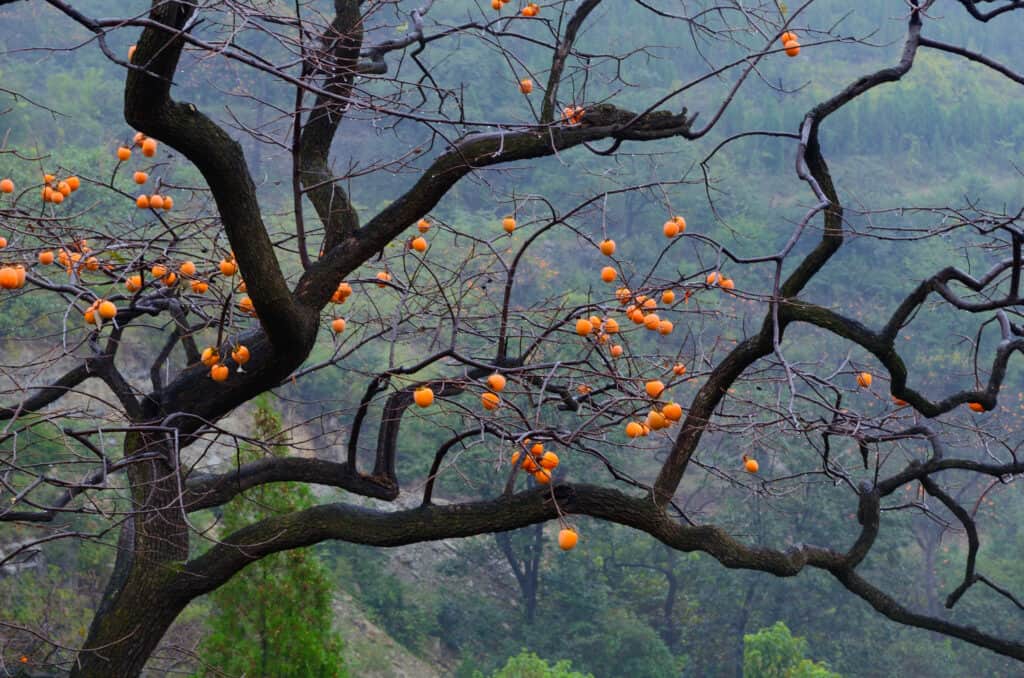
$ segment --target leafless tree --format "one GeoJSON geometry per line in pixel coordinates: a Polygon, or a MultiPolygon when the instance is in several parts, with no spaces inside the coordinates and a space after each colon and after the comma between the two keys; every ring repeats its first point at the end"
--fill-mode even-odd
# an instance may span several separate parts
{"type": "MultiPolygon", "coordinates": [[[[892,3],[906,15],[905,43],[896,63],[862,75],[806,112],[797,129],[722,134],[704,166],[723,148],[752,135],[777,137],[791,155],[808,205],[777,252],[739,254],[695,227],[666,240],[650,267],[610,254],[615,282],[572,291],[545,289],[532,259],[551,237],[572,239],[589,252],[617,233],[605,220],[609,201],[660,202],[671,219],[673,186],[705,180],[699,171],[557,200],[512,185],[516,163],[580,154],[620,161],[716,134],[724,113],[770,60],[787,59],[780,35],[796,30],[806,57],[817,45],[855,38],[804,24],[808,1],[783,13],[776,2],[639,3],[650,21],[668,22],[685,36],[703,72],[635,109],[624,107],[635,62],[650,55],[581,46],[589,21],[614,21],[614,10],[597,0],[547,3],[535,14],[468,5],[459,21],[437,18],[438,5],[336,0],[324,15],[319,3],[155,1],[146,16],[91,17],[64,0],[47,0],[125,72],[124,118],[133,129],[181,154],[206,185],[165,184],[156,193],[176,196],[174,210],[141,209],[131,221],[98,224],[74,204],[37,206],[42,185],[26,187],[0,206],[0,225],[11,234],[3,263],[27,266],[24,286],[5,295],[47,295],[64,303],[58,336],[37,338],[38,359],[6,372],[0,462],[0,521],[22,531],[3,534],[0,566],[15,566],[56,540],[117,538],[115,569],[84,643],[67,663],[73,676],[137,676],[183,608],[269,554],[334,539],[386,547],[511,530],[580,514],[635,528],[679,551],[707,553],[725,565],[792,577],[808,567],[823,570],[888,618],[1024,660],[1024,641],[910,609],[858,571],[881,531],[883,508],[939,512],[967,532],[970,546],[962,582],[945,601],[950,609],[976,583],[991,587],[1019,607],[1020,599],[977,569],[978,532],[964,495],[942,484],[965,473],[1007,483],[1024,471],[1015,447],[980,435],[985,453],[958,455],[944,442],[944,421],[963,405],[994,410],[1011,356],[1024,347],[1024,328],[1016,322],[1021,270],[1020,213],[936,210],[932,227],[875,236],[922,241],[952,232],[972,234],[989,264],[980,275],[951,264],[913,287],[883,321],[869,326],[802,294],[843,246],[850,229],[818,135],[832,115],[868,91],[903,79],[922,50],[938,50],[988,67],[1021,85],[1024,76],[977,52],[925,38],[935,1],[892,3]],[[695,508],[683,481],[694,476],[770,494],[807,480],[832,483],[856,505],[856,536],[836,544],[751,545],[695,508]],[[214,443],[262,444],[217,423],[254,397],[325,372],[363,391],[358,406],[333,412],[329,433],[292,437],[296,454],[237,465],[213,457],[214,443]],[[447,429],[415,508],[369,510],[346,500],[260,521],[232,534],[219,534],[196,516],[264,483],[303,481],[386,502],[399,496],[400,449],[419,444],[400,430],[419,416],[447,429]],[[931,398],[915,387],[896,341],[903,327],[935,300],[977,318],[977,332],[997,339],[975,342],[979,386],[931,398]],[[263,92],[249,101],[263,111],[257,122],[208,112],[196,93],[174,90],[183,71],[217,59],[270,88],[288,88],[290,104],[263,92]],[[473,119],[459,74],[449,77],[448,62],[463,41],[485,46],[507,65],[507,82],[475,83],[496,98],[523,97],[524,118],[473,119]],[[795,438],[815,453],[815,465],[752,476],[705,440],[795,438]],[[446,222],[432,211],[458,187],[471,183],[516,220],[512,236],[446,222]],[[263,208],[239,138],[288,153],[290,214],[271,214],[263,208]],[[785,332],[801,324],[874,358],[875,365],[792,360],[785,332]],[[469,465],[458,458],[486,450],[473,463],[502,470],[501,479],[439,503],[437,480],[469,465]],[[875,384],[906,405],[857,404],[857,373],[874,371],[875,384]],[[148,385],[124,366],[153,332],[164,342],[149,364],[148,385]],[[401,186],[382,207],[362,207],[358,188],[370,179],[401,186]],[[526,462],[537,444],[558,451],[562,462],[549,475],[526,462]],[[364,148],[376,133],[414,141],[390,157],[364,148]],[[114,34],[142,30],[128,60],[109,45],[114,34]],[[340,459],[306,455],[336,438],[344,439],[340,459]],[[670,393],[685,393],[678,424],[664,417],[670,393]],[[330,339],[324,327],[350,307],[346,329],[330,339]],[[600,469],[603,485],[573,481],[581,468],[600,469]],[[36,264],[40,249],[59,252],[63,266],[36,264]],[[902,504],[906,487],[920,488],[931,501],[902,504]],[[437,400],[423,410],[414,405],[417,390],[427,387],[437,400]],[[228,373],[214,381],[207,344],[228,373]],[[409,239],[422,219],[430,250],[409,239]],[[117,305],[116,317],[101,319],[100,297],[117,305]],[[357,359],[370,350],[385,362],[371,369],[357,359]],[[25,442],[62,451],[41,460],[25,442]],[[372,466],[360,453],[373,425],[372,466]],[[759,287],[746,272],[767,271],[770,284],[759,287]],[[637,458],[661,455],[656,474],[637,458]],[[508,380],[502,391],[485,380],[494,373],[508,380]]],[[[132,201],[122,162],[111,177],[75,167],[84,186],[113,200],[132,201]]],[[[1024,3],[959,0],[955,5],[981,22],[1012,16],[1024,3]]]]}

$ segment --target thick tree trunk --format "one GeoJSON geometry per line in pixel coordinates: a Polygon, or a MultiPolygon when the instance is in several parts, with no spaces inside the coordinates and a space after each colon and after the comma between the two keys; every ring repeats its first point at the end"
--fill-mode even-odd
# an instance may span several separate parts
{"type": "Polygon", "coordinates": [[[176,450],[166,437],[132,433],[125,438],[125,457],[144,452],[160,451],[161,458],[129,466],[128,475],[132,489],[132,516],[122,529],[117,563],[103,600],[94,618],[85,644],[70,674],[75,677],[137,676],[171,624],[187,603],[189,598],[174,595],[167,584],[177,576],[188,555],[188,534],[180,489],[182,485],[176,461],[176,450]]]}

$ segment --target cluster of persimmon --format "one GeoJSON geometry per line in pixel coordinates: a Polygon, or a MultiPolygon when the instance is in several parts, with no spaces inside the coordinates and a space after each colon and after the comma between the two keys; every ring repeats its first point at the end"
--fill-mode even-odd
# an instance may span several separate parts
{"type": "Polygon", "coordinates": [[[115,304],[109,300],[101,299],[95,299],[84,314],[84,320],[86,324],[97,325],[102,321],[111,321],[117,314],[118,310],[115,304]]]}
{"type": "MultiPolygon", "coordinates": [[[[671,320],[661,318],[656,312],[658,303],[655,299],[642,294],[632,297],[629,288],[619,288],[616,293],[620,303],[628,304],[625,310],[627,316],[634,324],[641,325],[651,331],[655,331],[664,336],[671,334],[674,329],[674,325],[671,320]]],[[[661,297],[662,304],[669,305],[675,301],[675,292],[669,289],[662,292],[661,297]]]]}
{"type": "Polygon", "coordinates": [[[564,118],[569,125],[577,125],[581,123],[584,116],[584,108],[577,106],[570,106],[563,109],[564,118]]]}
{"type": "MultiPolygon", "coordinates": [[[[540,8],[538,4],[530,2],[521,9],[521,15],[528,17],[533,17],[539,15],[540,8]]],[[[496,11],[501,11],[506,4],[508,4],[509,0],[491,0],[491,7],[496,11]]]]}
{"type": "MultiPolygon", "coordinates": [[[[85,239],[75,241],[69,245],[59,248],[56,255],[50,249],[39,252],[37,259],[39,264],[45,266],[52,265],[56,260],[64,268],[69,276],[81,274],[82,270],[97,271],[101,266],[99,259],[95,256],[86,256],[92,251],[85,239]]],[[[106,265],[106,270],[112,270],[112,266],[106,265]]]]}
{"type": "Polygon", "coordinates": [[[519,464],[522,469],[533,477],[536,482],[546,485],[550,483],[554,471],[560,463],[559,457],[553,451],[547,450],[541,442],[532,443],[528,438],[523,443],[525,454],[517,450],[511,456],[511,465],[515,466],[519,464]]]}
{"type": "Polygon", "coordinates": [[[576,321],[575,331],[580,337],[594,336],[599,344],[606,344],[610,340],[611,336],[619,333],[619,323],[613,318],[609,317],[602,320],[599,316],[594,315],[587,318],[581,318],[576,321]]]}
{"type": "MultiPolygon", "coordinates": [[[[134,136],[132,146],[122,146],[117,149],[117,156],[120,162],[124,162],[130,159],[132,154],[132,148],[139,147],[144,157],[154,157],[158,148],[156,140],[146,136],[138,131],[134,136]]],[[[169,196],[154,194],[140,194],[136,199],[136,205],[139,209],[168,210],[173,209],[173,199],[169,196]]],[[[148,173],[143,171],[135,171],[132,176],[134,184],[143,185],[150,179],[148,173]]]]}
{"type": "Polygon", "coordinates": [[[735,288],[735,284],[733,280],[724,276],[723,274],[717,271],[712,271],[706,278],[706,284],[711,287],[717,286],[725,290],[730,291],[735,288]]]}
{"type": "Polygon", "coordinates": [[[665,393],[665,384],[659,380],[650,380],[645,383],[645,393],[655,402],[643,421],[632,421],[627,423],[625,429],[626,435],[631,438],[644,437],[649,435],[651,431],[656,431],[668,428],[674,423],[681,420],[683,413],[682,407],[677,403],[670,401],[658,407],[657,401],[665,393]]]}
{"type": "MultiPolygon", "coordinates": [[[[80,181],[78,177],[74,176],[70,176],[63,180],[59,180],[52,174],[46,173],[43,178],[42,198],[45,203],[59,204],[72,193],[76,191],[80,186],[80,181]]],[[[13,183],[11,187],[13,192],[13,183]]]]}
{"type": "Polygon", "coordinates": [[[799,55],[800,51],[800,45],[798,41],[796,33],[790,31],[786,31],[781,35],[780,40],[783,45],[786,54],[790,57],[795,57],[799,55]]]}
{"type": "MultiPolygon", "coordinates": [[[[210,367],[210,376],[214,381],[223,382],[228,379],[230,371],[228,367],[220,361],[220,355],[217,348],[211,346],[204,349],[201,355],[201,363],[205,366],[210,367]]],[[[249,362],[251,354],[248,348],[244,345],[238,344],[231,350],[231,358],[238,366],[239,371],[242,371],[242,366],[249,362]]]]}

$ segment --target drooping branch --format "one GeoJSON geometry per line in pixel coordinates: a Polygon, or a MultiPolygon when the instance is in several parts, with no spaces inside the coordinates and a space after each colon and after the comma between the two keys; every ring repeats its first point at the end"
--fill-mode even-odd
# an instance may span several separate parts
{"type": "Polygon", "coordinates": [[[342,504],[324,505],[262,521],[238,531],[187,564],[173,582],[173,590],[186,601],[216,588],[247,565],[271,553],[307,546],[329,539],[387,547],[517,529],[556,518],[560,512],[590,516],[644,531],[679,552],[706,552],[726,567],[763,571],[779,576],[796,576],[807,566],[828,570],[849,589],[891,619],[913,626],[937,631],[1024,661],[1024,643],[1009,641],[975,629],[911,612],[855,573],[854,568],[877,533],[877,493],[861,493],[862,532],[848,553],[803,544],[784,551],[745,545],[715,526],[687,526],[674,522],[648,498],[631,497],[611,488],[563,484],[550,489],[542,487],[499,499],[442,506],[425,506],[394,512],[383,512],[342,504]]]}

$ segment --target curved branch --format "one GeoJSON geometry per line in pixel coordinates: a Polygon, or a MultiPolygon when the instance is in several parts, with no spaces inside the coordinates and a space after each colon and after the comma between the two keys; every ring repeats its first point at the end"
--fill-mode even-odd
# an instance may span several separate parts
{"type": "Polygon", "coordinates": [[[662,111],[653,113],[630,125],[637,115],[606,103],[589,110],[583,124],[571,127],[555,127],[517,131],[467,135],[456,141],[425,170],[419,180],[404,194],[393,201],[354,234],[333,247],[304,274],[296,289],[296,297],[301,304],[320,309],[327,303],[340,281],[435,206],[460,179],[476,169],[509,162],[549,156],[587,142],[607,138],[643,141],[683,136],[692,122],[684,110],[678,114],[662,111]]]}
{"type": "Polygon", "coordinates": [[[299,312],[286,283],[261,215],[252,178],[240,144],[193,104],[171,99],[170,90],[185,41],[181,37],[191,26],[197,5],[184,2],[155,2],[149,17],[161,25],[146,27],[138,42],[134,61],[147,65],[147,71],[131,69],[127,76],[124,111],[126,122],[145,133],[166,142],[187,157],[202,173],[215,199],[225,230],[248,286],[248,293],[273,346],[285,349],[295,344],[304,344],[304,333],[315,320],[299,312]]]}
{"type": "Polygon", "coordinates": [[[220,474],[193,474],[188,478],[183,503],[189,512],[206,509],[225,504],[239,494],[254,487],[275,482],[304,482],[340,488],[362,496],[391,501],[398,496],[398,488],[385,479],[366,476],[357,473],[347,464],[318,459],[295,457],[269,457],[245,464],[233,470],[220,474]]]}
{"type": "MultiPolygon", "coordinates": [[[[358,58],[363,39],[362,19],[357,0],[335,0],[335,18],[327,28],[322,40],[324,46],[322,52],[314,52],[305,56],[305,69],[311,72],[327,72],[326,82],[323,87],[324,93],[318,96],[307,121],[301,130],[296,156],[296,173],[324,226],[325,233],[324,250],[332,248],[344,237],[358,228],[358,216],[347,194],[335,180],[328,164],[331,143],[343,118],[347,106],[344,102],[351,93],[358,58]]],[[[300,231],[299,249],[305,268],[309,267],[304,234],[300,231]]],[[[300,219],[301,205],[296,205],[296,218],[300,219]]]]}

